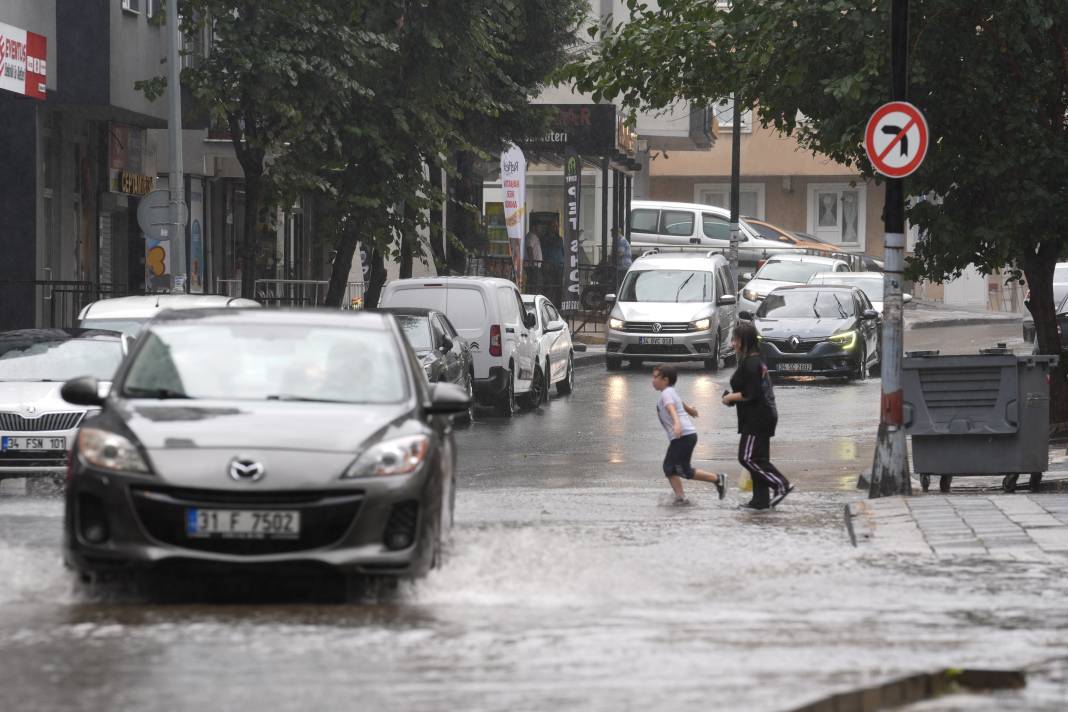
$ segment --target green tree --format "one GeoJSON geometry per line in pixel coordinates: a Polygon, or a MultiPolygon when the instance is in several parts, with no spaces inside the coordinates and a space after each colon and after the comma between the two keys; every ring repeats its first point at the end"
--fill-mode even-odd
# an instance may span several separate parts
{"type": "MultiPolygon", "coordinates": [[[[924,112],[932,133],[928,154],[920,170],[905,181],[908,195],[934,197],[910,207],[907,218],[925,234],[908,266],[912,276],[940,281],[959,275],[970,263],[987,273],[1006,266],[1027,278],[1041,353],[1060,354],[1052,291],[1053,268],[1067,249],[1068,206],[1068,4],[1036,0],[1022,0],[1010,6],[992,1],[912,0],[909,19],[910,100],[924,112]]],[[[630,22],[590,29],[597,42],[588,55],[572,65],[563,76],[600,97],[618,98],[631,109],[661,108],[681,99],[707,103],[734,92],[746,105],[756,105],[760,123],[797,137],[802,146],[875,177],[862,149],[864,125],[873,110],[889,98],[889,3],[857,0],[736,2],[728,12],[707,0],[663,0],[656,9],[636,0],[628,0],[630,22]]],[[[1062,365],[1051,383],[1053,420],[1068,421],[1068,385],[1062,365]]]]}

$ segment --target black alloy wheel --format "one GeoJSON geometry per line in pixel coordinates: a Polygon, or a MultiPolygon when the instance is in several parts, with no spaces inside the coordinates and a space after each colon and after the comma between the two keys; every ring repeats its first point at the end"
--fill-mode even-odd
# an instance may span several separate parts
{"type": "Polygon", "coordinates": [[[719,355],[720,351],[720,334],[717,332],[715,339],[712,346],[713,350],[713,355],[711,359],[706,359],[704,362],[704,369],[708,371],[715,372],[719,370],[720,359],[719,355]]]}
{"type": "Polygon", "coordinates": [[[524,395],[520,398],[520,402],[523,407],[529,409],[538,408],[548,396],[548,390],[545,375],[540,365],[535,368],[528,393],[524,395]]]}
{"type": "Polygon", "coordinates": [[[474,377],[472,372],[468,371],[465,376],[463,385],[470,403],[469,407],[464,412],[457,415],[454,421],[463,424],[468,424],[474,421],[474,412],[475,404],[473,386],[474,377]]]}
{"type": "Polygon", "coordinates": [[[574,363],[573,354],[569,353],[566,373],[565,378],[556,384],[557,394],[561,396],[572,394],[574,387],[574,363]]]}
{"type": "Polygon", "coordinates": [[[497,414],[506,418],[510,418],[515,414],[516,408],[516,403],[513,371],[510,368],[506,373],[506,386],[503,392],[499,396],[496,406],[497,414]]]}

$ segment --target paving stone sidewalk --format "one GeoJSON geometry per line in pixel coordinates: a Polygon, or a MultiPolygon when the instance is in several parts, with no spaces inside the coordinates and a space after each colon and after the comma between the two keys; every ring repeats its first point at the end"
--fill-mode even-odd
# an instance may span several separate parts
{"type": "Polygon", "coordinates": [[[911,497],[894,497],[858,501],[846,506],[846,524],[855,547],[875,551],[932,554],[940,556],[977,556],[1002,560],[1047,561],[1068,558],[1068,493],[1026,494],[1021,493],[941,494],[928,493],[911,497]]]}

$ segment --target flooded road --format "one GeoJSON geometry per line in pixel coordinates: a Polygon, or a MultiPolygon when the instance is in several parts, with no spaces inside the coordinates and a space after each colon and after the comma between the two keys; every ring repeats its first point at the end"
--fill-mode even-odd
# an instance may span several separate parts
{"type": "MultiPolygon", "coordinates": [[[[730,473],[732,489],[723,503],[708,484],[687,483],[694,506],[676,509],[659,468],[666,441],[655,418],[655,395],[645,370],[607,374],[593,366],[579,371],[574,394],[507,422],[487,416],[458,434],[461,460],[455,528],[445,568],[384,598],[351,605],[259,604],[162,605],[131,598],[95,599],[75,589],[59,558],[61,504],[58,499],[29,498],[6,486],[0,500],[0,656],[4,670],[0,710],[308,710],[784,710],[844,689],[902,674],[954,666],[1020,667],[1068,654],[1068,584],[1061,565],[989,563],[918,556],[874,557],[851,547],[841,519],[844,504],[865,495],[854,490],[857,473],[869,467],[878,409],[879,380],[853,384],[785,381],[776,387],[782,419],[771,457],[799,488],[776,512],[741,512],[733,412],[717,404],[729,374],[683,369],[678,390],[700,409],[697,465],[730,473]]],[[[1030,687],[1027,709],[1063,709],[1063,681],[1030,687]]]]}

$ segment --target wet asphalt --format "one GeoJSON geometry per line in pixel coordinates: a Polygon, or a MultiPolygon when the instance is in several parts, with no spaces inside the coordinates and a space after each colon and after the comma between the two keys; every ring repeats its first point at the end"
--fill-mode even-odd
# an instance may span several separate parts
{"type": "MultiPolygon", "coordinates": [[[[349,604],[308,603],[299,593],[281,603],[235,600],[165,604],[131,593],[86,592],[63,569],[59,552],[62,505],[56,497],[27,496],[12,482],[0,488],[0,710],[547,710],[784,710],[851,687],[919,671],[968,666],[1036,666],[1068,654],[1068,583],[1060,566],[865,554],[851,547],[841,516],[845,504],[865,495],[854,489],[857,474],[870,465],[879,401],[879,379],[856,383],[793,379],[776,385],[781,418],[771,457],[799,488],[776,512],[752,513],[736,509],[749,495],[739,491],[734,413],[717,402],[730,374],[683,367],[679,392],[700,409],[696,465],[730,475],[730,493],[721,503],[710,485],[687,483],[693,506],[674,507],[659,465],[667,442],[656,418],[648,370],[607,373],[599,365],[580,368],[574,394],[506,421],[484,413],[457,435],[461,456],[455,527],[444,568],[393,593],[349,604]]],[[[967,709],[1064,709],[1064,676],[1062,667],[1035,679],[1024,696],[969,699],[967,709]]],[[[967,328],[909,331],[907,346],[969,352],[977,339],[1013,338],[1012,328],[967,328]]]]}

